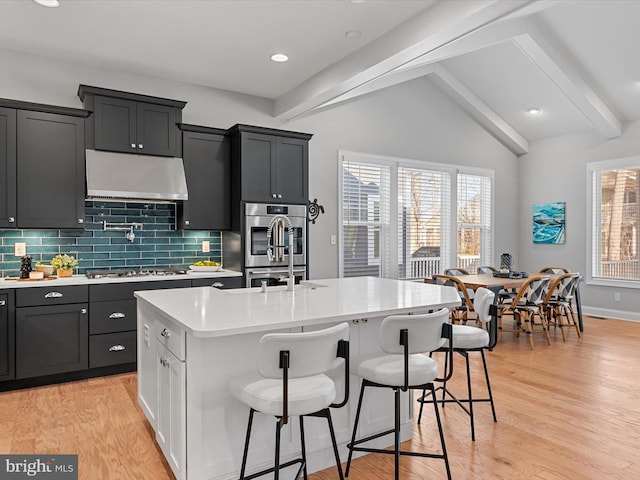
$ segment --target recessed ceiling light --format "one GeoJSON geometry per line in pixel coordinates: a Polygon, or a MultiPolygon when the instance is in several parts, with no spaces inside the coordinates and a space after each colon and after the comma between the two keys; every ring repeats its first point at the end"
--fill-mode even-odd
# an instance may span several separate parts
{"type": "Polygon", "coordinates": [[[353,4],[359,4],[364,3],[365,0],[351,0],[349,1],[353,4]]]}
{"type": "Polygon", "coordinates": [[[534,107],[527,109],[527,113],[531,115],[538,115],[541,113],[541,109],[538,107],[534,107]]]}
{"type": "Polygon", "coordinates": [[[353,39],[357,38],[361,36],[362,32],[357,30],[350,30],[346,32],[345,35],[348,38],[353,39]]]}
{"type": "Polygon", "coordinates": [[[50,8],[54,8],[59,6],[59,4],[58,0],[32,0],[36,3],[42,6],[50,8]]]}
{"type": "Polygon", "coordinates": [[[270,56],[271,60],[278,63],[286,62],[289,59],[287,55],[281,53],[277,53],[270,56]]]}

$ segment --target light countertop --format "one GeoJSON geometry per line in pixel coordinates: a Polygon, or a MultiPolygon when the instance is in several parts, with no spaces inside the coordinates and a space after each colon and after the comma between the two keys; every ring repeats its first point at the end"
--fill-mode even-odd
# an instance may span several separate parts
{"type": "Polygon", "coordinates": [[[302,282],[293,292],[286,291],[286,287],[268,287],[265,294],[258,288],[223,290],[207,287],[136,292],[138,300],[147,303],[196,337],[216,337],[273,330],[292,327],[391,315],[459,305],[460,299],[455,288],[414,282],[369,277],[315,280],[302,282]]]}
{"type": "Polygon", "coordinates": [[[22,288],[35,287],[46,287],[72,285],[91,285],[134,282],[144,282],[168,280],[185,280],[205,278],[215,278],[243,276],[240,272],[225,270],[221,270],[217,272],[196,272],[190,271],[186,274],[168,275],[150,275],[126,277],[108,278],[90,279],[83,275],[76,275],[66,278],[58,278],[50,280],[27,281],[23,281],[0,279],[0,289],[22,288]]]}

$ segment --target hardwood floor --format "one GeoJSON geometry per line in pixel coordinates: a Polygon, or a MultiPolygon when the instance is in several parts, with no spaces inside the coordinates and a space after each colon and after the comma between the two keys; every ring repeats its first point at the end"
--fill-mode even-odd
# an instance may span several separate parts
{"type": "MultiPolygon", "coordinates": [[[[468,418],[457,406],[448,403],[442,415],[453,478],[457,480],[529,479],[550,480],[611,479],[630,480],[640,478],[640,374],[640,323],[598,319],[586,317],[585,335],[578,341],[574,331],[563,344],[560,332],[552,335],[552,346],[547,346],[542,337],[536,336],[535,350],[530,350],[526,337],[506,333],[494,352],[487,355],[499,422],[493,423],[488,403],[476,406],[476,442],[471,442],[468,418]]],[[[0,453],[78,453],[80,478],[87,480],[164,480],[173,478],[137,405],[135,373],[0,394],[0,453]]],[[[353,462],[350,480],[389,479],[393,477],[393,456],[369,455],[353,462]]],[[[401,461],[401,479],[406,480],[446,478],[443,462],[439,460],[403,457],[401,461]]],[[[404,449],[437,450],[439,446],[432,411],[426,408],[422,424],[414,429],[414,439],[402,445],[404,449]]],[[[460,361],[450,387],[456,392],[464,392],[464,372],[460,361]]],[[[475,392],[481,392],[484,386],[479,362],[472,361],[475,392]]],[[[337,479],[334,468],[310,476],[310,480],[337,479]]]]}

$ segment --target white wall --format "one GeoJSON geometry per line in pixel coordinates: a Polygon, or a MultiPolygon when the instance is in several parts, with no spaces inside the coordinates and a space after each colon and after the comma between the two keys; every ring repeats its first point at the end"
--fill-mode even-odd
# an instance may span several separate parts
{"type": "Polygon", "coordinates": [[[518,203],[518,160],[426,79],[420,79],[371,94],[310,116],[284,124],[271,117],[273,104],[271,100],[120,71],[108,70],[70,62],[0,50],[0,97],[33,102],[82,108],[77,93],[78,83],[180,100],[189,102],[183,111],[183,122],[222,128],[241,123],[306,132],[314,134],[310,144],[310,199],[317,198],[326,211],[310,229],[310,270],[312,278],[336,277],[338,273],[338,246],[329,245],[330,234],[339,234],[338,203],[338,153],[340,149],[382,155],[496,169],[495,206],[495,264],[501,252],[510,252],[518,259],[517,207],[518,203]]]}
{"type": "MultiPolygon", "coordinates": [[[[587,273],[587,236],[591,234],[587,229],[587,213],[586,166],[588,162],[640,155],[640,121],[625,125],[622,137],[609,141],[596,131],[567,135],[530,143],[530,152],[519,159],[520,206],[519,211],[519,250],[522,254],[517,264],[524,270],[535,270],[543,266],[554,265],[568,266],[572,271],[587,273]],[[566,241],[565,245],[533,244],[531,219],[533,203],[566,201],[566,241]]],[[[592,314],[619,318],[639,320],[640,291],[628,288],[608,287],[583,284],[581,288],[582,302],[586,311],[592,314]],[[614,301],[614,292],[621,292],[621,302],[614,301]]]]}

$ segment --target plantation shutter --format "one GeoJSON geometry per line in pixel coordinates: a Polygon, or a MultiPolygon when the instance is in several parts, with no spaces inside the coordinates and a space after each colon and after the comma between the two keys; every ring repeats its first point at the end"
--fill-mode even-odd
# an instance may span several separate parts
{"type": "Polygon", "coordinates": [[[492,265],[492,227],[491,208],[492,202],[491,179],[486,176],[458,173],[457,178],[457,262],[456,267],[464,269],[475,274],[478,266],[487,265],[492,265]]]}

